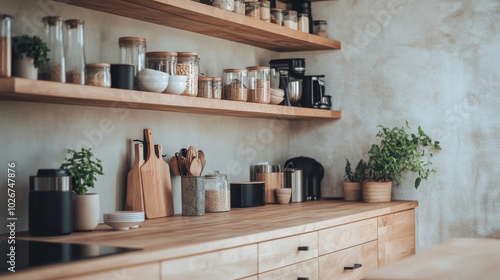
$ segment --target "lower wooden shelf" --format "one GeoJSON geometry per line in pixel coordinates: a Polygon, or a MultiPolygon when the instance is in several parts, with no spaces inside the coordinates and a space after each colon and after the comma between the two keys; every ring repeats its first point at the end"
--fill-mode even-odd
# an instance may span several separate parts
{"type": "Polygon", "coordinates": [[[20,78],[0,78],[0,99],[4,100],[74,105],[101,107],[138,109],[212,115],[244,117],[288,119],[341,119],[341,111],[336,111],[306,108],[273,105],[210,99],[158,93],[106,88],[71,84],[67,84],[45,81],[39,81],[20,78]]]}

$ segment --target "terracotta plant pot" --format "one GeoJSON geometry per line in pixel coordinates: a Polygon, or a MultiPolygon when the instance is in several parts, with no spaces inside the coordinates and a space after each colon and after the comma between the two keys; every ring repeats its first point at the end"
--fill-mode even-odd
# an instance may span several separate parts
{"type": "Polygon", "coordinates": [[[100,216],[100,203],[99,194],[90,193],[83,195],[73,195],[73,230],[78,231],[90,231],[94,230],[97,226],[99,222],[100,216]]]}
{"type": "Polygon", "coordinates": [[[344,198],[345,201],[357,201],[361,200],[362,196],[361,195],[361,183],[359,182],[344,182],[343,184],[344,198]]]}
{"type": "Polygon", "coordinates": [[[392,182],[362,182],[362,196],[364,202],[390,202],[391,200],[392,182]]]}

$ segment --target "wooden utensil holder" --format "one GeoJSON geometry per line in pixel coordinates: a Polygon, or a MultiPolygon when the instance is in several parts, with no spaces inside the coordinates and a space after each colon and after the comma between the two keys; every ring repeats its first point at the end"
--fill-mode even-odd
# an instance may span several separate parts
{"type": "Polygon", "coordinates": [[[283,187],[282,186],[282,176],[281,172],[273,172],[271,173],[256,173],[255,177],[256,181],[260,181],[265,182],[265,203],[277,203],[277,198],[275,193],[275,189],[283,187]]]}

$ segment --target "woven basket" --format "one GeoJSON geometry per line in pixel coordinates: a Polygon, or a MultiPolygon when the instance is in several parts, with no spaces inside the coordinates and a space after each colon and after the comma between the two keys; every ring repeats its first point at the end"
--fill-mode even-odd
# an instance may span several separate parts
{"type": "Polygon", "coordinates": [[[344,182],[343,184],[344,198],[345,201],[356,201],[361,200],[361,183],[357,182],[344,182]]]}
{"type": "Polygon", "coordinates": [[[362,182],[362,196],[364,202],[390,202],[391,200],[392,182],[362,182]]]}

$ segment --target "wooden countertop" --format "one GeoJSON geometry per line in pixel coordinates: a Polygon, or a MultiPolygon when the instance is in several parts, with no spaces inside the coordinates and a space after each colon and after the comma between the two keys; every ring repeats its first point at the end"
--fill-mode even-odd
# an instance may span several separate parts
{"type": "Polygon", "coordinates": [[[57,277],[83,274],[120,267],[146,263],[175,258],[240,246],[313,231],[414,208],[418,206],[418,201],[394,201],[386,203],[376,203],[348,202],[336,200],[323,200],[300,203],[292,203],[287,205],[271,204],[262,207],[242,208],[233,208],[230,212],[222,213],[208,213],[204,216],[194,217],[177,216],[148,220],[143,223],[140,228],[127,231],[115,231],[103,223],[94,232],[77,232],[67,236],[45,237],[34,237],[18,234],[17,238],[42,241],[105,245],[138,248],[145,249],[140,251],[89,260],[80,261],[68,264],[43,267],[0,276],[1,279],[53,279],[57,277]]]}
{"type": "Polygon", "coordinates": [[[457,279],[464,280],[468,279],[473,280],[479,279],[484,280],[495,280],[500,279],[500,240],[496,239],[482,239],[456,238],[425,251],[386,266],[375,272],[366,276],[365,280],[398,279],[457,279]]]}

